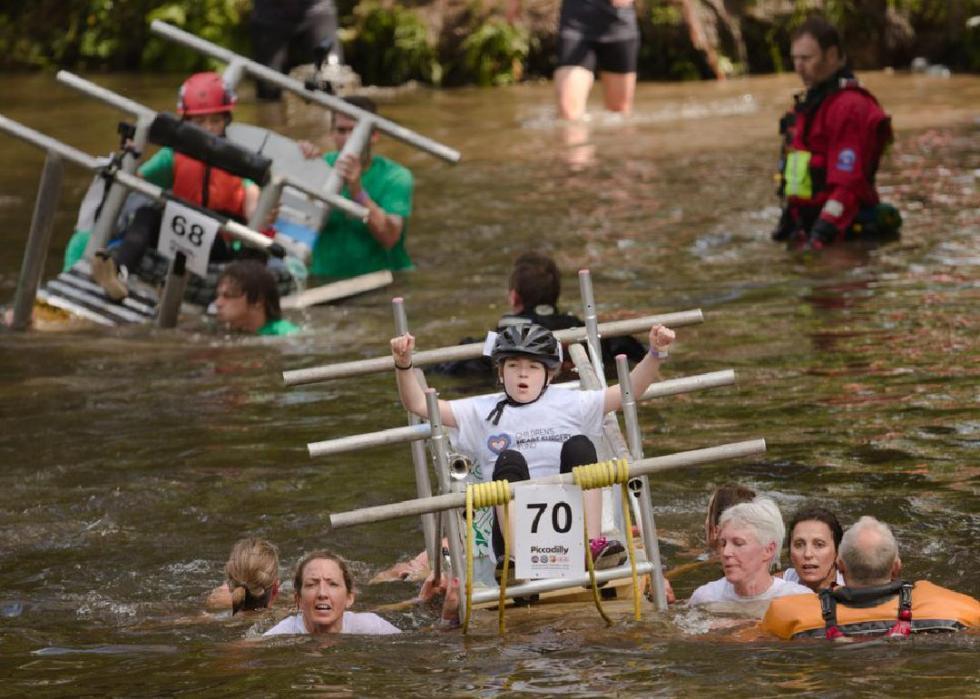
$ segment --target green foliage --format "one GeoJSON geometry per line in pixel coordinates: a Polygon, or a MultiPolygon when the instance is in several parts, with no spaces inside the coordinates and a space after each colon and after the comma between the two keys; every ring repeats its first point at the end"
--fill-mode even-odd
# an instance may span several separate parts
{"type": "Polygon", "coordinates": [[[416,12],[394,5],[389,7],[373,1],[360,4],[354,12],[355,24],[344,47],[347,60],[365,83],[381,85],[399,85],[411,79],[437,84],[442,80],[442,70],[425,24],[416,12]]]}
{"type": "MultiPolygon", "coordinates": [[[[157,19],[164,21],[219,45],[247,56],[250,50],[246,32],[246,23],[242,21],[250,10],[251,0],[198,0],[194,2],[163,2],[146,15],[146,25],[157,19]]],[[[194,51],[181,47],[166,39],[151,34],[142,49],[140,61],[141,65],[167,71],[192,72],[197,70],[218,68],[221,64],[194,51]]]]}
{"type": "MultiPolygon", "coordinates": [[[[395,85],[413,79],[433,84],[501,85],[519,81],[526,70],[549,76],[554,67],[555,44],[554,25],[511,25],[498,17],[504,0],[336,0],[342,19],[346,57],[368,84],[395,85]],[[430,26],[424,15],[440,18],[430,26]],[[441,26],[439,37],[434,34],[435,25],[441,26]]],[[[0,69],[55,69],[191,71],[218,67],[214,61],[149,33],[149,22],[159,18],[243,55],[250,55],[247,20],[253,0],[0,0],[0,69]]],[[[789,31],[810,12],[821,11],[840,28],[857,67],[875,67],[883,64],[904,65],[916,54],[957,69],[980,70],[980,27],[965,26],[968,17],[980,14],[980,0],[794,0],[780,3],[743,0],[725,4],[740,23],[749,73],[788,70],[789,31]],[[906,21],[915,34],[901,33],[885,16],[886,9],[906,21]]],[[[696,79],[710,75],[705,59],[692,45],[677,0],[644,0],[637,3],[642,38],[638,70],[641,78],[696,79]]],[[[724,39],[718,53],[742,57],[724,39]]],[[[707,9],[709,0],[694,0],[707,9]]]]}
{"type": "Polygon", "coordinates": [[[531,45],[528,31],[522,26],[513,25],[500,18],[491,18],[477,27],[462,43],[463,61],[466,71],[471,79],[481,86],[513,84],[522,79],[524,62],[528,56],[531,45]]]}
{"type": "Polygon", "coordinates": [[[0,18],[0,67],[32,67],[36,68],[77,67],[103,69],[195,70],[209,65],[206,58],[149,34],[149,23],[154,19],[163,19],[191,32],[239,52],[249,52],[243,18],[251,8],[251,0],[39,0],[5,0],[5,12],[0,18]]]}

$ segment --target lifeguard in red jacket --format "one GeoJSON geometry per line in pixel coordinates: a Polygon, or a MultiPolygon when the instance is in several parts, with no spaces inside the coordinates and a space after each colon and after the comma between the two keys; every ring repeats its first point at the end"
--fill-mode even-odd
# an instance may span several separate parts
{"type": "Polygon", "coordinates": [[[894,237],[901,223],[897,210],[881,203],[875,187],[875,177],[883,152],[893,138],[890,118],[872,94],[859,84],[847,65],[837,29],[821,17],[810,17],[794,32],[791,47],[792,64],[807,90],[795,96],[795,108],[781,119],[780,128],[784,141],[780,170],[779,194],[785,198],[785,208],[772,238],[787,242],[792,246],[817,248],[855,236],[894,237]]]}

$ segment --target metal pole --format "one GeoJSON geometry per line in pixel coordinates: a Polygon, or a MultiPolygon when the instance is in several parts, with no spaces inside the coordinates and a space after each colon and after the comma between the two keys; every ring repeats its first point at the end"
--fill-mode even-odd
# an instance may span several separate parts
{"type": "MultiPolygon", "coordinates": [[[[528,581],[518,585],[508,585],[506,592],[508,598],[527,596],[534,594],[564,589],[584,587],[591,588],[591,580],[587,573],[577,577],[565,578],[550,578],[528,581]]],[[[631,576],[633,570],[627,565],[595,572],[596,582],[600,583],[631,576]]],[[[499,588],[491,588],[473,591],[473,603],[478,604],[494,602],[499,598],[499,588]]],[[[637,572],[639,576],[650,573],[653,569],[652,563],[642,561],[637,563],[637,572]]]]}
{"type": "Polygon", "coordinates": [[[342,113],[356,120],[370,118],[375,121],[375,128],[388,135],[451,163],[459,162],[459,152],[388,120],[361,109],[339,98],[320,91],[308,90],[303,83],[270,68],[159,20],[154,20],[151,24],[152,31],[173,41],[229,64],[237,62],[249,74],[266,82],[271,83],[330,110],[342,113]]]}
{"type": "MultiPolygon", "coordinates": [[[[426,549],[430,566],[437,584],[441,571],[441,536],[436,515],[431,513],[422,516],[422,524],[426,549]]],[[[417,494],[419,498],[431,497],[433,493],[428,468],[424,444],[420,441],[412,441],[410,445],[416,482],[417,494]]],[[[397,337],[409,332],[407,316],[402,297],[395,297],[392,302],[395,330],[397,337]]],[[[407,412],[409,428],[423,427],[421,418],[411,412],[407,412]]],[[[427,426],[429,435],[432,429],[427,426]]]]}
{"type": "Polygon", "coordinates": [[[253,229],[260,230],[265,227],[266,220],[277,204],[280,200],[285,183],[285,179],[279,176],[273,175],[268,184],[262,188],[256,208],[252,215],[248,221],[248,226],[253,229]]]}
{"type": "Polygon", "coordinates": [[[15,296],[11,326],[14,330],[25,330],[30,326],[33,307],[53,229],[54,219],[61,191],[64,169],[62,159],[53,151],[48,151],[43,167],[27,242],[15,296]]]}
{"type": "MultiPolygon", "coordinates": [[[[371,134],[374,127],[375,120],[370,117],[365,117],[357,122],[337,157],[338,161],[348,155],[353,154],[360,159],[368,145],[371,134]]],[[[322,191],[328,194],[338,194],[342,189],[344,182],[334,166],[329,174],[322,191]]]]}
{"type": "MultiPolygon", "coordinates": [[[[103,164],[97,159],[64,143],[40,133],[0,114],[0,129],[16,137],[57,154],[63,158],[92,171],[99,171],[103,164]]],[[[230,219],[220,223],[220,230],[250,246],[275,254],[281,251],[281,246],[262,234],[230,219]]],[[[163,189],[127,172],[120,170],[114,174],[114,179],[128,189],[139,192],[158,202],[167,202],[167,197],[163,189]]]]}
{"type": "MultiPolygon", "coordinates": [[[[311,457],[331,455],[362,449],[405,442],[410,442],[413,446],[418,445],[424,455],[420,442],[432,436],[428,424],[416,417],[416,422],[410,423],[410,427],[392,428],[364,434],[313,442],[307,445],[311,457]]],[[[643,395],[640,400],[645,400],[714,387],[732,385],[735,379],[734,370],[714,372],[655,383],[643,395]]],[[[585,351],[579,344],[569,346],[569,353],[583,381],[574,383],[590,390],[599,390],[599,384],[585,351]]],[[[628,452],[626,444],[622,442],[615,418],[611,418],[610,426],[612,431],[604,430],[607,439],[613,443],[608,455],[602,458],[625,456],[628,452]]],[[[419,370],[416,376],[423,377],[420,381],[424,384],[424,377],[419,370]]],[[[565,383],[559,386],[568,387],[565,383]]]]}
{"type": "MultiPolygon", "coordinates": [[[[394,365],[389,355],[376,358],[283,372],[283,378],[286,385],[297,385],[392,370],[394,365]]],[[[700,309],[602,323],[598,325],[598,332],[605,336],[610,337],[632,334],[648,330],[652,324],[661,324],[674,328],[703,322],[703,315],[700,309]]],[[[413,353],[413,361],[416,366],[425,366],[446,361],[470,359],[482,356],[484,343],[478,342],[413,353]]],[[[588,334],[586,328],[571,328],[554,332],[556,339],[563,343],[581,342],[588,334]]]]}
{"type": "MultiPolygon", "coordinates": [[[[132,148],[139,153],[144,153],[146,146],[149,129],[158,112],[96,84],[62,69],[56,76],[59,81],[122,111],[130,113],[137,117],[137,126],[132,148]]],[[[368,215],[367,209],[359,204],[337,194],[327,194],[308,187],[304,183],[287,177],[283,177],[284,184],[294,188],[303,193],[338,208],[355,217],[365,221],[368,215]]],[[[130,157],[124,161],[123,170],[131,173],[135,171],[138,159],[130,157]]],[[[109,199],[102,209],[108,211],[109,199]]],[[[118,209],[112,216],[113,222],[118,214],[118,209]]]]}
{"type": "MultiPolygon", "coordinates": [[[[653,572],[651,576],[655,603],[657,610],[662,612],[666,610],[667,603],[659,544],[652,507],[648,480],[646,476],[640,476],[636,479],[641,487],[632,493],[638,499],[641,515],[640,530],[648,560],[653,564],[653,572]]],[[[642,441],[636,403],[633,392],[627,357],[621,354],[616,357],[617,370],[622,399],[622,405],[629,449],[634,463],[643,459],[642,441]]]]}
{"type": "Polygon", "coordinates": [[[186,268],[186,258],[184,254],[178,251],[170,264],[164,288],[159,305],[157,324],[161,328],[169,329],[175,327],[177,323],[184,293],[189,279],[186,268]]]}
{"type": "Polygon", "coordinates": [[[581,269],[579,273],[580,290],[583,307],[583,311],[587,334],[587,344],[589,355],[602,389],[606,387],[606,383],[603,365],[599,326],[597,316],[590,273],[588,269],[581,269]]]}
{"type": "MultiPolygon", "coordinates": [[[[156,113],[151,109],[145,106],[65,70],[59,70],[55,78],[63,84],[95,98],[119,110],[134,116],[137,121],[132,148],[140,157],[128,152],[123,156],[121,171],[135,173],[140,158],[146,149],[148,132],[156,113]]],[[[105,247],[112,235],[115,222],[128,194],[128,190],[116,182],[112,182],[86,246],[84,257],[90,259],[97,250],[105,247]]]]}
{"type": "MultiPolygon", "coordinates": [[[[128,195],[128,190],[117,181],[109,183],[109,190],[105,200],[100,210],[85,250],[84,257],[90,260],[96,251],[106,246],[113,235],[115,223],[128,195]]],[[[153,117],[141,113],[137,118],[137,122],[132,145],[133,150],[140,155],[146,151],[149,130],[153,117]]],[[[136,172],[140,157],[131,152],[123,153],[121,171],[132,174],[136,172]]]]}
{"type": "MultiPolygon", "coordinates": [[[[449,475],[448,452],[448,438],[442,423],[435,389],[426,389],[426,404],[433,435],[430,442],[437,473],[444,474],[447,479],[449,475]]],[[[446,513],[445,521],[453,574],[460,577],[462,581],[461,587],[465,587],[465,562],[462,545],[463,541],[461,534],[463,527],[458,511],[446,513]]],[[[453,496],[463,499],[465,505],[465,492],[461,492],[464,487],[461,483],[452,482],[453,496]]],[[[465,601],[461,594],[459,614],[461,619],[465,614],[465,601]]],[[[464,532],[468,537],[470,532],[464,532]]]]}
{"type": "Polygon", "coordinates": [[[433,435],[430,426],[419,421],[408,426],[387,429],[375,432],[309,443],[307,447],[311,457],[317,457],[326,456],[373,447],[408,442],[418,444],[433,435]]]}
{"type": "Polygon", "coordinates": [[[222,75],[223,80],[228,87],[232,89],[236,88],[244,76],[245,65],[241,59],[236,58],[229,61],[222,75]]]}
{"type": "MultiPolygon", "coordinates": [[[[602,433],[605,438],[596,445],[598,458],[603,461],[612,458],[628,458],[629,452],[619,427],[618,421],[614,413],[608,413],[603,416],[602,425],[602,433]]],[[[579,373],[581,386],[587,390],[602,390],[595,368],[591,363],[586,350],[579,344],[571,344],[569,348],[569,355],[579,373]]],[[[602,531],[620,528],[615,518],[616,504],[611,489],[603,489],[602,498],[602,531]]],[[[625,531],[623,537],[628,535],[625,531]]]]}
{"type": "MultiPolygon", "coordinates": [[[[629,478],[724,460],[764,454],[766,448],[765,439],[756,439],[644,459],[633,463],[629,469],[629,478]]],[[[331,528],[340,528],[433,512],[449,510],[465,506],[465,493],[455,492],[438,495],[425,499],[413,500],[333,514],[329,516],[331,528]]],[[[524,481],[520,484],[574,484],[574,474],[558,474],[524,481]]]]}
{"type": "Polygon", "coordinates": [[[731,385],[735,383],[735,370],[728,369],[720,371],[661,381],[650,386],[640,397],[640,401],[699,390],[731,385]]]}
{"type": "Polygon", "coordinates": [[[366,221],[369,215],[367,208],[339,194],[332,194],[322,191],[318,191],[302,182],[288,176],[280,175],[285,185],[297,190],[301,193],[344,211],[349,215],[362,221],[366,221]]]}

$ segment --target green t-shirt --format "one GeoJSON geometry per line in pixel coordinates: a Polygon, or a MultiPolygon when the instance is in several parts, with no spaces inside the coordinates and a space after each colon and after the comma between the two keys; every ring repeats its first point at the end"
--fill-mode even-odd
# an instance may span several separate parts
{"type": "Polygon", "coordinates": [[[143,179],[164,189],[169,190],[173,189],[175,164],[174,151],[169,147],[163,147],[138,168],[138,173],[143,179]]]}
{"type": "MultiPolygon", "coordinates": [[[[396,271],[414,267],[405,247],[414,186],[412,172],[399,164],[382,156],[373,156],[369,168],[362,173],[361,182],[371,199],[389,214],[400,215],[404,221],[400,239],[391,249],[385,250],[373,236],[365,223],[335,208],[331,209],[328,219],[316,239],[312,256],[311,273],[315,275],[338,277],[351,277],[385,269],[396,271]]],[[[339,153],[331,152],[323,157],[332,168],[339,153]]],[[[349,197],[348,189],[344,187],[341,194],[349,197]]]]}
{"type": "Polygon", "coordinates": [[[266,336],[283,336],[293,334],[299,332],[300,328],[288,320],[280,318],[281,319],[269,321],[257,331],[257,335],[266,336]]]}

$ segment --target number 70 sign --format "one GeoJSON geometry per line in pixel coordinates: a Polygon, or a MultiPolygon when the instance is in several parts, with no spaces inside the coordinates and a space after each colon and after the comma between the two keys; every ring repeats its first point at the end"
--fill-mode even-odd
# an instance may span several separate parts
{"type": "Polygon", "coordinates": [[[563,578],[583,575],[585,566],[583,504],[582,489],[573,485],[514,485],[514,528],[512,546],[515,558],[515,576],[522,579],[563,578]]]}

